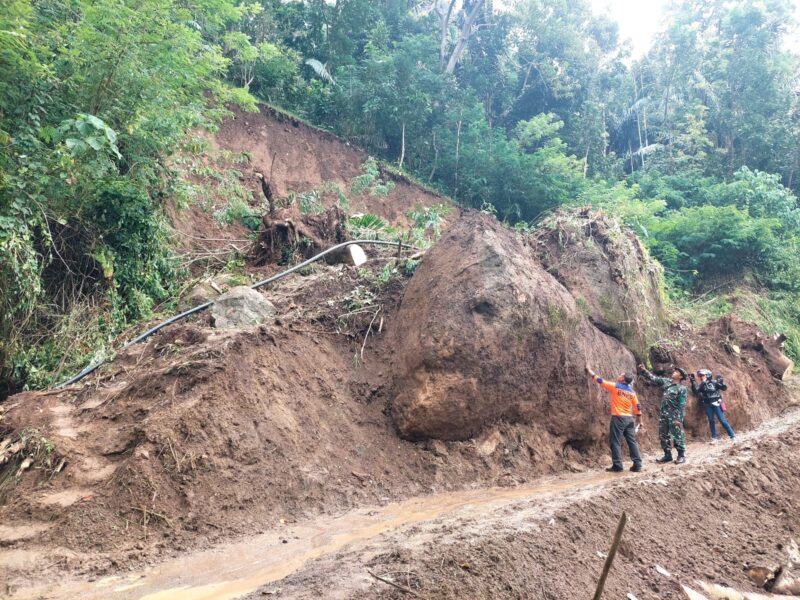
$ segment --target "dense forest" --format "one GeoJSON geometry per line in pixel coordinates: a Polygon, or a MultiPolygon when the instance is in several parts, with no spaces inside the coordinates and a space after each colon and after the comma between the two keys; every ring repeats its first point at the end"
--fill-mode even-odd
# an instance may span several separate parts
{"type": "Polygon", "coordinates": [[[181,276],[171,256],[163,206],[185,191],[170,157],[195,128],[215,128],[231,102],[250,110],[265,101],[349,140],[464,205],[482,209],[524,231],[558,207],[593,205],[625,221],[664,266],[672,304],[702,318],[741,309],[770,333],[788,332],[790,355],[800,354],[800,57],[787,46],[796,34],[794,6],[789,0],[682,0],[671,3],[649,52],[635,60],[613,21],[593,13],[587,0],[381,0],[258,0],[6,0],[0,8],[0,377],[5,389],[48,386],[64,371],[111,347],[114,338],[174,295],[181,276]]]}

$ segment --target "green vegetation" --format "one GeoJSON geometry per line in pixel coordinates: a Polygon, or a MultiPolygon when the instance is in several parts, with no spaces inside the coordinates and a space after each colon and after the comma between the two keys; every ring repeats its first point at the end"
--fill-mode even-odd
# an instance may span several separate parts
{"type": "Polygon", "coordinates": [[[168,298],[176,278],[161,207],[175,188],[175,175],[165,161],[192,127],[212,127],[224,111],[209,109],[208,91],[219,101],[238,100],[253,108],[253,97],[224,82],[230,65],[220,37],[245,11],[227,0],[189,4],[170,1],[68,0],[33,3],[27,0],[11,0],[0,7],[0,307],[0,388],[47,385],[64,370],[72,369],[134,321],[149,315],[155,304],[168,298]]]}
{"type": "MultiPolygon", "coordinates": [[[[48,385],[61,373],[76,367],[171,296],[179,279],[162,210],[167,199],[184,206],[208,196],[176,175],[183,166],[214,179],[214,162],[198,160],[208,151],[196,129],[214,129],[230,100],[252,109],[260,99],[345,138],[462,204],[489,212],[524,232],[556,207],[591,204],[625,220],[664,266],[671,298],[679,305],[743,287],[756,291],[759,300],[747,308],[766,328],[790,333],[789,351],[798,359],[798,298],[800,294],[800,134],[800,60],[784,44],[796,30],[788,0],[680,0],[670,5],[661,31],[647,55],[633,61],[613,22],[593,14],[588,0],[523,0],[519,2],[368,0],[206,0],[200,3],[171,0],[6,0],[0,8],[0,376],[1,388],[48,385]]],[[[372,158],[347,193],[387,194],[393,185],[372,158]]],[[[411,212],[419,244],[440,232],[442,206],[411,212]]],[[[257,220],[247,214],[241,190],[232,185],[226,194],[229,204],[216,212],[221,222],[257,220]]],[[[317,212],[322,194],[335,191],[342,207],[349,204],[344,190],[318,190],[299,195],[302,212],[317,212]]],[[[381,229],[376,222],[350,224],[366,235],[381,229]]],[[[740,309],[738,303],[720,302],[718,312],[740,309]]]]}

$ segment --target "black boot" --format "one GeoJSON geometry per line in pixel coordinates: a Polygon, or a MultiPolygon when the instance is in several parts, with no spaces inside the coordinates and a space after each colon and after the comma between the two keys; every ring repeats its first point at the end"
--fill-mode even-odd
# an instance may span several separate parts
{"type": "Polygon", "coordinates": [[[671,451],[665,451],[665,452],[664,456],[660,459],[658,459],[654,462],[659,463],[669,463],[673,461],[671,451]]]}
{"type": "Polygon", "coordinates": [[[678,452],[678,456],[676,460],[676,464],[684,464],[686,461],[684,454],[684,451],[679,450],[678,452]]]}

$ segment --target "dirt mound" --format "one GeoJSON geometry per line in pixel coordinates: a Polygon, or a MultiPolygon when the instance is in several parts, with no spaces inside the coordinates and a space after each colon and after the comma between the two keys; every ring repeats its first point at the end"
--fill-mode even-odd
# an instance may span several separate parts
{"type": "MultiPolygon", "coordinates": [[[[666,374],[677,366],[692,372],[702,368],[710,369],[715,376],[722,375],[729,388],[723,394],[727,407],[727,416],[734,429],[747,429],[782,411],[790,401],[786,388],[773,375],[769,366],[784,357],[779,342],[762,334],[755,325],[730,317],[724,317],[707,325],[698,332],[678,324],[671,330],[668,342],[655,345],[649,353],[654,370],[666,374]]],[[[704,437],[708,435],[708,423],[701,402],[693,397],[690,392],[686,414],[686,432],[704,437]]]]}
{"type": "MultiPolygon", "coordinates": [[[[525,426],[502,423],[487,429],[481,437],[465,442],[415,444],[397,439],[383,402],[396,329],[403,326],[395,308],[407,280],[399,276],[385,285],[364,269],[320,266],[310,275],[285,280],[265,292],[278,311],[276,324],[237,331],[214,331],[207,314],[193,323],[170,327],[140,346],[133,346],[82,384],[57,392],[19,394],[6,402],[2,432],[35,432],[58,457],[66,460],[59,473],[37,464],[24,473],[0,471],[10,477],[0,499],[0,521],[37,532],[0,551],[0,560],[24,558],[31,573],[43,564],[90,573],[159,558],[321,513],[336,513],[363,504],[384,504],[390,500],[477,484],[510,486],[538,474],[585,468],[597,462],[593,453],[579,453],[536,423],[525,426]],[[364,335],[372,323],[371,334],[364,343],[364,335]]],[[[393,260],[391,250],[379,263],[393,260]]]]}
{"type": "Polygon", "coordinates": [[[394,347],[397,353],[392,389],[392,416],[403,438],[468,439],[487,425],[499,421],[538,423],[553,435],[562,436],[578,446],[602,439],[606,426],[604,403],[597,401],[598,391],[583,371],[587,364],[602,372],[616,374],[634,369],[635,359],[622,344],[592,326],[567,289],[543,269],[526,246],[512,232],[487,215],[473,213],[452,226],[435,247],[427,253],[405,292],[397,318],[401,325],[395,329],[394,347]]]}
{"type": "Polygon", "coordinates": [[[281,596],[289,598],[314,598],[336,588],[336,598],[347,599],[424,597],[433,600],[476,598],[561,600],[592,597],[620,514],[625,510],[628,521],[602,597],[686,600],[680,584],[696,587],[696,579],[732,586],[748,594],[766,593],[748,578],[749,567],[783,564],[792,538],[796,539],[800,520],[800,441],[796,415],[793,427],[774,437],[767,431],[738,446],[715,452],[700,464],[693,462],[679,468],[658,468],[656,474],[618,479],[613,483],[576,493],[527,498],[474,512],[438,520],[403,531],[364,547],[343,552],[311,565],[289,578],[247,596],[253,600],[281,588],[281,596]],[[370,572],[405,589],[375,579],[370,572]]]}
{"type": "Polygon", "coordinates": [[[623,342],[639,357],[646,356],[648,349],[668,329],[662,294],[662,267],[651,258],[636,235],[623,227],[618,222],[590,209],[584,209],[578,212],[560,212],[547,220],[539,227],[530,242],[543,264],[569,291],[597,327],[623,342]]]}

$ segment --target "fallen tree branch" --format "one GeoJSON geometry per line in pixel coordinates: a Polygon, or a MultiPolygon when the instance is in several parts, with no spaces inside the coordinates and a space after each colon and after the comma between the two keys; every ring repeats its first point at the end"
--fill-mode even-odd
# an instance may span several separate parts
{"type": "Polygon", "coordinates": [[[371,333],[372,327],[377,317],[380,312],[382,307],[378,307],[378,308],[373,317],[370,323],[367,331],[364,337],[360,353],[360,357],[363,363],[363,356],[367,340],[370,333],[371,333]]]}
{"type": "Polygon", "coordinates": [[[141,512],[146,525],[148,515],[149,516],[153,516],[158,518],[164,521],[169,527],[174,529],[174,526],[169,518],[162,514],[142,507],[130,506],[130,509],[141,512]]]}
{"type": "Polygon", "coordinates": [[[377,575],[371,571],[367,570],[368,574],[380,581],[388,585],[392,586],[401,591],[405,593],[410,594],[416,597],[423,597],[416,592],[404,586],[398,584],[392,581],[377,575]]]}

